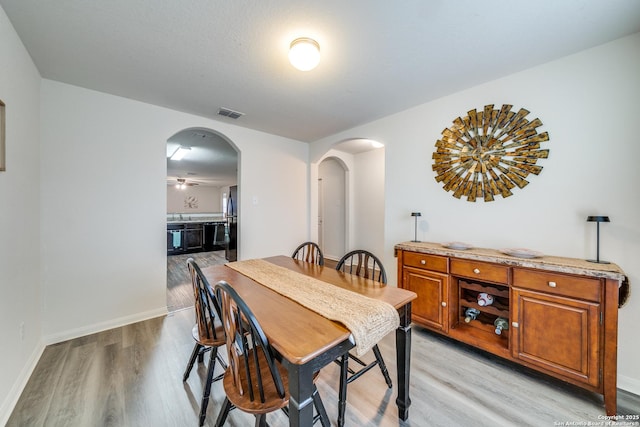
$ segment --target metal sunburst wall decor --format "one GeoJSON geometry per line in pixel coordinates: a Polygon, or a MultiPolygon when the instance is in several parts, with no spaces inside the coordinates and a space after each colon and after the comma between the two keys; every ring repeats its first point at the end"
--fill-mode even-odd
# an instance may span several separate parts
{"type": "Polygon", "coordinates": [[[453,120],[453,126],[442,131],[442,138],[436,142],[436,149],[432,157],[434,161],[432,168],[437,174],[436,181],[444,183],[443,190],[452,191],[455,198],[466,197],[468,202],[474,202],[479,198],[483,198],[485,202],[493,201],[496,194],[505,198],[512,195],[511,191],[514,187],[523,188],[529,183],[525,178],[530,174],[538,175],[543,167],[536,164],[539,158],[548,158],[549,150],[540,148],[542,142],[550,140],[547,132],[539,133],[535,130],[543,123],[537,118],[530,121],[525,118],[530,112],[522,107],[517,113],[511,111],[512,105],[505,104],[498,111],[492,104],[485,106],[483,111],[470,110],[464,118],[459,117],[453,120]]]}

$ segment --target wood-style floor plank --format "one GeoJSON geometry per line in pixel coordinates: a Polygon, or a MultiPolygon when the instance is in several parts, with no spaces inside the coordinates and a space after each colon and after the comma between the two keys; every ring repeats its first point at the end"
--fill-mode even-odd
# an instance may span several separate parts
{"type": "MultiPolygon", "coordinates": [[[[166,316],[87,336],[47,347],[6,426],[68,426],[197,426],[200,404],[206,373],[206,363],[195,365],[187,382],[182,383],[182,375],[193,346],[190,332],[194,321],[194,309],[185,309],[166,316]]],[[[349,385],[346,426],[420,427],[425,426],[552,426],[562,422],[598,422],[604,413],[601,396],[558,381],[416,327],[413,331],[411,391],[412,404],[408,422],[400,422],[397,417],[396,392],[387,388],[381,374],[375,369],[349,385]]],[[[321,371],[318,387],[332,422],[336,426],[339,366],[331,364],[321,371]]],[[[214,383],[205,426],[213,426],[224,397],[222,383],[214,383]]],[[[619,414],[640,414],[640,397],[619,390],[618,406],[619,414]]],[[[396,375],[394,334],[390,334],[379,344],[395,384],[396,375]]],[[[228,417],[227,426],[249,426],[254,422],[251,416],[235,410],[228,417]]],[[[282,411],[269,415],[269,423],[274,427],[287,426],[288,422],[282,411]]]]}
{"type": "Polygon", "coordinates": [[[224,250],[202,252],[187,254],[171,255],[167,257],[167,307],[169,312],[175,311],[194,306],[194,299],[192,287],[186,263],[188,258],[193,258],[201,268],[227,263],[224,250]]]}

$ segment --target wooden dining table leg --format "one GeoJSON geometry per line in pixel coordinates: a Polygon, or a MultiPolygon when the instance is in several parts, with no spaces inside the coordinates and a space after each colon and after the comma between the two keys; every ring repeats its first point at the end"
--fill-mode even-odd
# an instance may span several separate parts
{"type": "Polygon", "coordinates": [[[287,363],[287,367],[289,376],[289,390],[290,394],[289,409],[289,425],[292,427],[311,427],[313,424],[313,369],[310,364],[302,365],[287,363]]]}
{"type": "Polygon", "coordinates": [[[410,382],[410,368],[411,346],[411,302],[399,309],[400,321],[400,325],[396,331],[396,350],[398,395],[396,402],[398,409],[398,415],[401,420],[407,420],[409,415],[409,408],[411,401],[409,394],[410,382]]]}

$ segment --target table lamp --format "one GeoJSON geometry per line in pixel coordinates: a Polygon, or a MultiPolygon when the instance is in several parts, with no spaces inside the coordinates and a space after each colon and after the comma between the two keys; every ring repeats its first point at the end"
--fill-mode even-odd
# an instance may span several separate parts
{"type": "Polygon", "coordinates": [[[602,222],[610,222],[609,216],[587,216],[587,222],[596,222],[597,226],[597,243],[596,258],[595,260],[589,259],[586,261],[596,263],[608,264],[611,262],[605,261],[601,261],[599,257],[599,239],[600,241],[599,224],[602,222]]]}
{"type": "Polygon", "coordinates": [[[420,218],[421,214],[420,212],[412,212],[411,215],[415,219],[414,234],[414,240],[411,241],[414,242],[419,242],[419,240],[417,240],[417,221],[419,216],[420,218]]]}

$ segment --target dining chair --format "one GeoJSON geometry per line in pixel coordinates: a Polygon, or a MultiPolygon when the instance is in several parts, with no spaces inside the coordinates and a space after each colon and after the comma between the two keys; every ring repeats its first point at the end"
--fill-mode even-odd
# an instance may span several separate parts
{"type": "MultiPolygon", "coordinates": [[[[335,361],[340,365],[340,377],[338,411],[338,427],[344,426],[344,418],[346,406],[347,385],[359,378],[375,366],[379,366],[388,388],[392,388],[392,382],[385,363],[377,344],[372,347],[372,349],[375,359],[372,363],[367,363],[349,352],[335,361]],[[349,366],[349,358],[360,365],[360,370],[355,370],[349,366]]],[[[365,250],[353,250],[343,256],[338,262],[336,266],[336,270],[369,279],[381,283],[386,284],[386,273],[383,265],[379,258],[370,252],[365,250]]]]}
{"type": "Polygon", "coordinates": [[[321,266],[324,265],[324,257],[322,252],[318,244],[314,242],[308,241],[298,246],[292,254],[292,258],[300,260],[306,262],[316,264],[321,266]]]}
{"type": "MultiPolygon", "coordinates": [[[[266,415],[279,409],[288,414],[289,393],[288,388],[288,372],[275,358],[267,337],[252,311],[231,285],[223,281],[216,283],[215,292],[221,305],[222,317],[225,332],[229,366],[225,372],[223,382],[226,397],[219,414],[215,426],[220,427],[224,424],[231,409],[236,408],[248,413],[256,416],[255,426],[266,427],[266,415]]],[[[314,418],[314,423],[319,419],[323,427],[330,427],[327,414],[315,384],[316,374],[314,380],[312,398],[317,413],[314,418]]]]}
{"type": "Polygon", "coordinates": [[[196,323],[192,329],[192,336],[195,341],[195,345],[183,376],[183,382],[187,380],[197,358],[201,364],[204,360],[204,353],[211,351],[210,355],[206,381],[200,406],[199,425],[203,425],[205,420],[212,382],[222,379],[223,374],[213,378],[216,361],[217,360],[225,371],[228,366],[218,352],[218,348],[226,344],[223,325],[220,316],[220,306],[206,278],[193,258],[188,258],[187,265],[191,279],[195,300],[196,323]]]}

